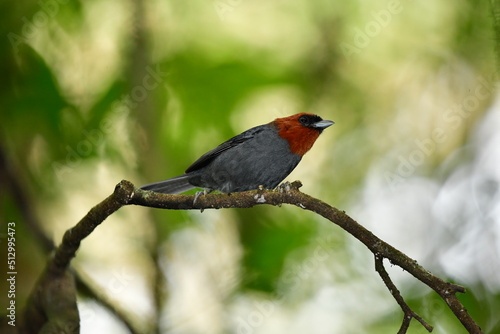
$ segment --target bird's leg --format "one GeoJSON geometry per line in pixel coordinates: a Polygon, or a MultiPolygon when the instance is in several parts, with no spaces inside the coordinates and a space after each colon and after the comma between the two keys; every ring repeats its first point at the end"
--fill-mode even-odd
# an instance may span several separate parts
{"type": "Polygon", "coordinates": [[[212,192],[214,190],[210,189],[204,189],[203,191],[199,191],[195,193],[195,196],[193,201],[193,205],[196,204],[196,203],[198,199],[201,195],[206,195],[212,192]]]}

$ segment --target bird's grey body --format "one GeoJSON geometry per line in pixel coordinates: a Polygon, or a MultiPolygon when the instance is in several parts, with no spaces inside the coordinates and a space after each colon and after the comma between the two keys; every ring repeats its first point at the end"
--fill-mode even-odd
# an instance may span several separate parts
{"type": "Polygon", "coordinates": [[[301,160],[301,156],[294,154],[290,154],[289,142],[277,135],[278,129],[269,124],[265,124],[250,129],[228,140],[202,156],[186,170],[186,174],[167,180],[146,185],[140,188],[151,191],[173,194],[180,193],[195,188],[203,188],[210,191],[215,190],[226,193],[240,192],[257,188],[261,186],[268,189],[273,189],[294,169],[301,160]],[[272,140],[273,144],[269,145],[272,140]]]}

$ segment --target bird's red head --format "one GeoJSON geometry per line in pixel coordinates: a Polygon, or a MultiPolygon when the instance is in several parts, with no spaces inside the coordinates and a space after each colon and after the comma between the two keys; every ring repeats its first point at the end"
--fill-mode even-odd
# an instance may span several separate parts
{"type": "Polygon", "coordinates": [[[300,113],[287,117],[275,119],[271,124],[277,128],[280,136],[288,141],[292,153],[302,156],[309,151],[318,137],[324,129],[335,123],[332,121],[324,120],[320,117],[316,115],[308,113],[300,113]]]}

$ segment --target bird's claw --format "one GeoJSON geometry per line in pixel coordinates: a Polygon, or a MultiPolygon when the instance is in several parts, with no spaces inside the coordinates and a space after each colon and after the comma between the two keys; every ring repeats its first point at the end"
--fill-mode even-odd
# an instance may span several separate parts
{"type": "MultiPolygon", "coordinates": [[[[201,195],[206,195],[212,192],[214,190],[208,189],[204,189],[203,191],[199,191],[195,193],[195,196],[193,201],[193,205],[195,205],[198,199],[201,195]]],[[[203,212],[203,209],[202,210],[203,212]]]]}
{"type": "Polygon", "coordinates": [[[281,193],[288,192],[286,193],[290,192],[291,188],[291,183],[287,181],[285,182],[284,182],[279,185],[278,184],[277,190],[281,193]]]}
{"type": "Polygon", "coordinates": [[[287,193],[291,191],[292,190],[298,190],[301,186],[302,188],[302,183],[299,181],[290,182],[286,181],[281,184],[277,186],[276,190],[280,192],[281,193],[287,193]]]}
{"type": "Polygon", "coordinates": [[[195,194],[193,202],[193,205],[196,204],[196,203],[198,199],[202,194],[205,195],[206,195],[206,190],[202,190],[204,191],[197,191],[195,194]]]}

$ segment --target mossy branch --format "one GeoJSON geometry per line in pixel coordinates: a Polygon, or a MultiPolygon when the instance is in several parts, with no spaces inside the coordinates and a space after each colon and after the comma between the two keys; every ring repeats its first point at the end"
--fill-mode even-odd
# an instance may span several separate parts
{"type": "MultiPolygon", "coordinates": [[[[197,210],[231,208],[250,208],[257,205],[265,204],[277,206],[284,204],[290,204],[320,215],[342,228],[364,244],[375,256],[376,270],[402,309],[405,317],[398,333],[405,333],[412,318],[416,319],[430,332],[433,328],[413,311],[406,303],[383,267],[384,258],[408,272],[438,293],[469,333],[478,334],[483,332],[472,318],[457,297],[456,293],[465,293],[465,288],[445,281],[432,274],[406,255],[377,237],[350,217],[343,211],[337,209],[324,202],[299,191],[301,183],[297,181],[291,184],[287,183],[274,190],[266,190],[262,189],[232,194],[211,194],[198,197],[194,202],[195,195],[172,195],[155,193],[138,189],[131,182],[123,180],[117,185],[113,194],[93,208],[89,212],[76,226],[66,231],[61,244],[50,259],[45,271],[35,287],[26,312],[33,318],[39,319],[36,324],[32,323],[23,327],[26,333],[36,333],[43,328],[50,328],[61,323],[61,315],[54,317],[54,313],[47,308],[50,303],[43,298],[48,298],[44,292],[49,282],[62,281],[69,289],[56,290],[49,297],[62,300],[76,310],[74,289],[67,277],[71,259],[75,256],[81,241],[87,236],[110,215],[125,205],[137,205],[156,208],[179,210],[197,210]]],[[[78,333],[79,327],[74,325],[78,318],[78,312],[64,312],[65,322],[73,325],[65,328],[65,333],[78,333]]]]}

